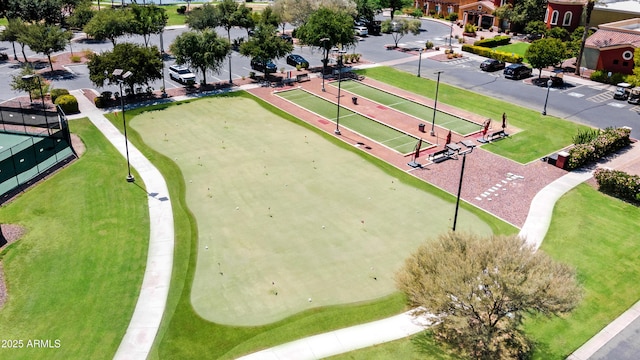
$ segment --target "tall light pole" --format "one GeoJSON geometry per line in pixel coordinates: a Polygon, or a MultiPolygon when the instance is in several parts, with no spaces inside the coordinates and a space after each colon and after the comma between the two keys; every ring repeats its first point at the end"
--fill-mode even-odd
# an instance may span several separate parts
{"type": "Polygon", "coordinates": [[[449,46],[449,50],[452,50],[452,32],[454,23],[452,20],[450,28],[449,46]]]}
{"type": "Polygon", "coordinates": [[[456,204],[455,209],[454,220],[452,228],[453,231],[457,230],[456,229],[457,219],[458,215],[459,205],[461,195],[461,191],[464,173],[466,158],[466,154],[471,153],[473,150],[473,146],[469,149],[459,153],[459,155],[462,155],[463,157],[462,161],[460,177],[458,190],[456,204]]]}
{"type": "Polygon", "coordinates": [[[340,128],[339,130],[340,109],[341,87],[341,76],[343,63],[342,60],[343,55],[347,52],[343,50],[342,50],[338,52],[338,71],[339,69],[338,78],[338,84],[339,82],[338,89],[337,111],[336,122],[336,128],[334,132],[337,135],[341,135],[340,128]]]}
{"type": "MultiPolygon", "coordinates": [[[[42,108],[45,119],[45,123],[47,123],[47,130],[48,134],[50,134],[50,130],[48,126],[48,122],[45,103],[40,77],[33,74],[29,74],[21,77],[23,81],[33,82],[34,77],[37,81],[40,93],[40,96],[42,104],[42,108]]],[[[30,101],[32,101],[31,95],[31,91],[29,91],[30,101]]]]}
{"type": "Polygon", "coordinates": [[[551,79],[550,78],[547,82],[547,91],[544,106],[544,108],[542,112],[542,115],[546,115],[547,113],[546,111],[550,88],[551,87],[553,83],[551,79]]]}
{"type": "Polygon", "coordinates": [[[423,49],[424,48],[420,48],[419,53],[419,63],[417,77],[421,77],[421,60],[423,49]]]}
{"type": "Polygon", "coordinates": [[[165,79],[165,65],[164,61],[165,53],[163,45],[163,34],[164,30],[162,31],[161,31],[159,35],[160,45],[160,50],[162,65],[162,96],[163,98],[167,97],[165,79]]]}
{"type": "Polygon", "coordinates": [[[111,75],[115,76],[119,84],[120,91],[121,111],[122,109],[123,124],[125,140],[125,149],[127,164],[128,172],[127,179],[126,177],[127,182],[134,182],[135,180],[134,176],[131,174],[131,170],[129,156],[127,131],[124,102],[123,85],[124,80],[132,75],[132,74],[129,70],[123,74],[123,69],[115,69],[111,75]]]}
{"type": "Polygon", "coordinates": [[[435,99],[433,111],[432,125],[430,133],[431,136],[435,136],[435,122],[437,103],[438,93],[439,89],[439,85],[440,75],[443,71],[438,71],[434,74],[437,74],[437,83],[435,99]]]}
{"type": "Polygon", "coordinates": [[[325,86],[325,79],[326,67],[328,59],[328,50],[326,46],[326,41],[329,41],[330,39],[325,37],[325,38],[320,39],[320,43],[321,42],[323,46],[324,56],[322,60],[323,64],[322,77],[322,91],[324,92],[326,91],[325,86]]]}

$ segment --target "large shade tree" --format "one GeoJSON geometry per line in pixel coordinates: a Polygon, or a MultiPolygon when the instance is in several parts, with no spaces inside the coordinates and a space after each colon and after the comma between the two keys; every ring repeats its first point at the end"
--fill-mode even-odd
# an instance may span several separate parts
{"type": "Polygon", "coordinates": [[[299,26],[305,23],[310,16],[317,8],[315,2],[312,0],[275,0],[273,7],[275,13],[279,15],[282,22],[281,25],[284,31],[285,24],[289,23],[295,26],[299,26]]]}
{"type": "Polygon", "coordinates": [[[215,6],[209,4],[205,4],[202,6],[197,8],[192,11],[186,16],[185,23],[192,29],[196,30],[213,29],[219,25],[219,21],[216,13],[215,6]]]}
{"type": "Polygon", "coordinates": [[[26,26],[25,31],[18,35],[18,41],[27,44],[33,52],[41,53],[47,56],[51,71],[54,71],[51,59],[52,53],[64,50],[72,38],[73,34],[69,31],[62,29],[58,26],[41,23],[26,26]]]}
{"type": "Polygon", "coordinates": [[[132,20],[131,12],[125,9],[105,9],[96,13],[88,23],[84,27],[84,32],[89,36],[99,41],[109,39],[115,47],[117,38],[130,33],[132,20]]]}
{"type": "MultiPolygon", "coordinates": [[[[238,5],[238,3],[233,0],[224,0],[215,7],[216,17],[218,21],[218,25],[224,28],[227,33],[227,39],[231,44],[231,39],[230,30],[236,26],[248,28],[253,26],[253,20],[251,16],[251,9],[242,4],[238,5]]],[[[229,83],[232,83],[231,59],[230,55],[228,60],[229,70],[229,83]]]]}
{"type": "Polygon", "coordinates": [[[12,18],[8,20],[8,24],[5,26],[5,30],[0,33],[0,41],[7,41],[11,42],[13,49],[14,56],[14,60],[17,60],[17,56],[15,48],[15,42],[18,42],[21,47],[22,54],[25,62],[29,62],[25,53],[25,47],[26,43],[20,39],[19,35],[25,33],[27,26],[21,19],[17,18],[12,18]]]}
{"type": "Polygon", "coordinates": [[[43,22],[50,25],[59,24],[63,21],[63,16],[62,7],[66,5],[65,1],[57,0],[9,0],[7,3],[7,9],[6,16],[9,18],[19,18],[28,23],[38,23],[43,22]]]}
{"type": "Polygon", "coordinates": [[[162,78],[162,71],[163,65],[159,49],[156,46],[148,47],[141,45],[129,43],[121,43],[114,46],[113,50],[91,55],[88,63],[89,73],[89,77],[93,84],[98,87],[102,87],[109,83],[117,83],[117,79],[113,74],[114,69],[121,69],[125,71],[131,71],[132,75],[126,78],[124,82],[133,93],[136,85],[148,85],[149,83],[162,78]]]}
{"type": "Polygon", "coordinates": [[[243,43],[240,47],[240,54],[256,59],[260,59],[265,70],[265,77],[267,77],[268,70],[266,65],[267,61],[284,57],[293,50],[293,45],[286,41],[276,35],[276,27],[268,24],[261,24],[257,29],[255,33],[248,41],[243,43]]]}
{"type": "Polygon", "coordinates": [[[297,28],[296,35],[301,43],[314,47],[320,48],[323,52],[323,63],[325,67],[328,62],[329,51],[334,47],[340,45],[344,47],[348,47],[356,44],[356,40],[353,29],[353,19],[351,15],[344,11],[321,7],[310,16],[306,23],[297,28]]]}
{"type": "Polygon", "coordinates": [[[387,8],[391,9],[391,18],[393,21],[394,17],[394,13],[397,11],[401,10],[406,7],[410,7],[414,4],[412,0],[380,0],[380,6],[383,8],[387,8]]]}
{"type": "Polygon", "coordinates": [[[228,56],[231,51],[231,46],[227,40],[218,36],[215,31],[208,29],[201,32],[192,31],[184,33],[178,36],[170,46],[170,50],[175,57],[178,64],[186,64],[191,67],[199,70],[202,74],[204,83],[206,84],[206,71],[210,70],[216,73],[221,69],[224,59],[228,56]]]}
{"type": "Polygon", "coordinates": [[[145,46],[148,46],[151,34],[158,34],[162,32],[167,23],[168,17],[165,11],[165,9],[154,5],[140,6],[133,4],[131,6],[132,20],[130,32],[134,34],[142,35],[144,40],[145,46]]]}
{"type": "Polygon", "coordinates": [[[539,77],[540,79],[542,69],[549,66],[557,65],[565,59],[567,52],[565,43],[556,38],[548,37],[532,42],[526,51],[525,55],[532,67],[539,70],[539,77]]]}
{"type": "Polygon", "coordinates": [[[454,349],[469,357],[488,360],[525,358],[530,351],[530,345],[521,329],[522,320],[527,314],[558,315],[571,311],[581,299],[581,290],[577,283],[575,271],[568,266],[555,261],[541,251],[537,251],[516,235],[482,237],[460,232],[449,232],[424,244],[406,260],[404,265],[396,275],[396,282],[399,289],[406,294],[409,305],[416,309],[415,315],[429,315],[433,321],[432,331],[437,339],[452,345],[454,349]]]}

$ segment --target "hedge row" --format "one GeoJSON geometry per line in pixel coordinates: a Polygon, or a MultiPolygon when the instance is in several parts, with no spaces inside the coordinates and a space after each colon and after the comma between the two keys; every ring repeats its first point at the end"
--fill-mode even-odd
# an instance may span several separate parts
{"type": "Polygon", "coordinates": [[[504,36],[496,36],[492,38],[490,38],[479,40],[474,42],[473,46],[485,47],[492,48],[509,44],[511,40],[511,36],[506,36],[502,35],[504,36]]]}
{"type": "Polygon", "coordinates": [[[596,138],[588,143],[582,144],[578,144],[569,150],[569,156],[567,166],[569,170],[577,168],[588,163],[593,162],[630,144],[630,128],[608,128],[603,130],[596,138]]]}
{"type": "Polygon", "coordinates": [[[523,61],[523,57],[519,55],[500,51],[496,51],[490,48],[465,44],[462,47],[462,51],[464,51],[476,54],[482,56],[499,60],[500,61],[514,63],[520,63],[523,61]]]}
{"type": "Polygon", "coordinates": [[[626,200],[634,202],[640,202],[640,176],[628,174],[622,171],[599,168],[594,172],[594,176],[599,186],[599,190],[610,195],[626,200]]]}
{"type": "Polygon", "coordinates": [[[79,108],[77,99],[72,95],[64,94],[57,97],[54,103],[59,106],[63,110],[65,114],[75,114],[79,112],[79,108]]]}

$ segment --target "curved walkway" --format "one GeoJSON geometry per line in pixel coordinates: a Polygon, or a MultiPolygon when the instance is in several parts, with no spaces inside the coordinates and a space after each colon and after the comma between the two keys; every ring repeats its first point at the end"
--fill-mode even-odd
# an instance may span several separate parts
{"type": "MultiPolygon", "coordinates": [[[[167,186],[162,175],[141,152],[129,143],[129,155],[131,166],[136,170],[144,184],[148,197],[150,224],[149,247],[145,272],[138,300],[128,328],[114,357],[116,359],[146,359],[155,339],[165,308],[170,284],[173,262],[174,236],[174,226],[172,209],[167,186]]],[[[90,120],[118,150],[125,157],[125,139],[122,133],[105,118],[102,111],[96,108],[83,94],[81,90],[76,90],[71,92],[78,100],[81,113],[80,117],[88,116],[90,120]]],[[[127,181],[123,170],[122,181],[127,181]]]]}

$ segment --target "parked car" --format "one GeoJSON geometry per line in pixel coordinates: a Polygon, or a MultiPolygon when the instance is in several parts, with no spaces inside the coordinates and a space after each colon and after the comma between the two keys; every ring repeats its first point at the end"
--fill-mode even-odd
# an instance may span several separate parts
{"type": "Polygon", "coordinates": [[[640,87],[633,87],[635,88],[631,89],[628,99],[628,103],[631,104],[637,105],[640,104],[640,87]]]}
{"type": "Polygon", "coordinates": [[[480,65],[480,69],[484,71],[495,71],[506,68],[505,67],[505,63],[501,61],[494,59],[485,59],[480,65]]]}
{"type": "Polygon", "coordinates": [[[292,44],[293,43],[293,39],[291,35],[287,34],[283,34],[279,35],[280,38],[292,44]]]}
{"type": "Polygon", "coordinates": [[[624,83],[618,83],[616,89],[614,93],[613,98],[619,100],[627,100],[629,97],[631,89],[631,84],[622,82],[624,83]]]}
{"type": "Polygon", "coordinates": [[[354,26],[354,31],[357,36],[368,36],[368,30],[366,26],[354,26]]]}
{"type": "Polygon", "coordinates": [[[273,73],[277,71],[277,66],[270,60],[264,60],[257,58],[252,58],[250,62],[251,69],[262,72],[264,73],[266,69],[269,73],[273,73]]]}
{"type": "Polygon", "coordinates": [[[196,82],[196,77],[188,67],[177,65],[173,65],[169,67],[169,74],[171,79],[179,82],[185,84],[192,84],[196,82]]]}
{"type": "Polygon", "coordinates": [[[291,65],[296,67],[299,66],[302,68],[306,68],[305,69],[309,67],[309,62],[301,56],[297,54],[291,54],[286,57],[286,61],[288,65],[291,65]]]}
{"type": "Polygon", "coordinates": [[[505,78],[512,79],[521,79],[529,77],[532,75],[532,69],[522,64],[511,64],[504,69],[503,74],[505,78]]]}

